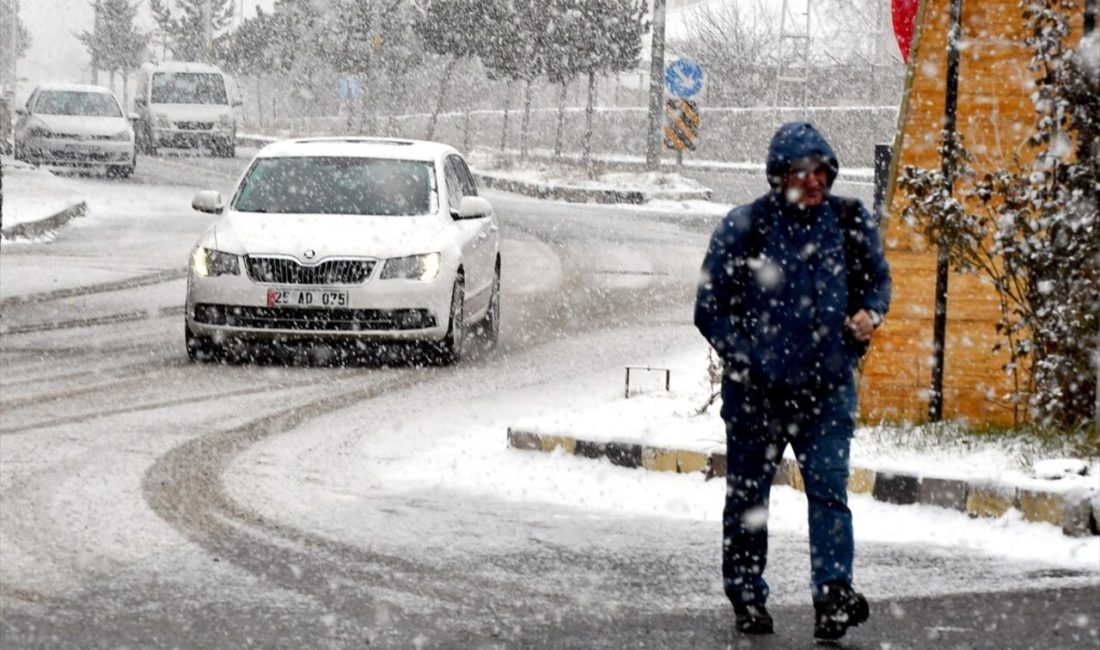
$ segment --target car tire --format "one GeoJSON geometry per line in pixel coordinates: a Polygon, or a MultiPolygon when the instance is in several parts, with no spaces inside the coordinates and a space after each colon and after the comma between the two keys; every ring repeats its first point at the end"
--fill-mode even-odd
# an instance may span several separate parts
{"type": "Polygon", "coordinates": [[[213,151],[214,155],[225,158],[233,158],[236,156],[235,143],[235,139],[227,139],[214,144],[213,151]]]}
{"type": "Polygon", "coordinates": [[[158,152],[156,144],[155,135],[151,130],[146,130],[144,135],[141,139],[140,146],[139,148],[141,153],[151,156],[156,156],[158,152]]]}
{"type": "Polygon", "coordinates": [[[129,165],[115,165],[107,167],[107,176],[113,178],[128,178],[134,173],[134,164],[129,165]]]}
{"type": "Polygon", "coordinates": [[[444,339],[438,344],[439,360],[442,365],[453,365],[459,363],[464,355],[466,329],[464,319],[465,315],[464,306],[465,299],[463,278],[459,275],[454,284],[450,309],[447,333],[444,339]]]}
{"type": "Polygon", "coordinates": [[[188,357],[192,362],[219,362],[224,356],[224,351],[222,346],[214,342],[211,338],[195,334],[191,332],[190,328],[185,325],[185,344],[188,357]]]}
{"type": "Polygon", "coordinates": [[[494,278],[490,296],[489,307],[478,327],[477,331],[486,349],[491,349],[496,346],[499,339],[500,327],[500,285],[501,281],[500,264],[498,260],[494,273],[494,278]]]}

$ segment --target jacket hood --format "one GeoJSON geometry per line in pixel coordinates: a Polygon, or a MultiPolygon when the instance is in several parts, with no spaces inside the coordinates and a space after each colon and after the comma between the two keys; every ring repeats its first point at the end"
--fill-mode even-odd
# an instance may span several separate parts
{"type": "Polygon", "coordinates": [[[783,125],[778,129],[771,141],[766,163],[767,180],[772,188],[778,187],[783,176],[790,168],[793,162],[805,158],[816,158],[826,166],[830,189],[839,171],[839,164],[834,151],[824,137],[810,122],[791,122],[783,125]]]}

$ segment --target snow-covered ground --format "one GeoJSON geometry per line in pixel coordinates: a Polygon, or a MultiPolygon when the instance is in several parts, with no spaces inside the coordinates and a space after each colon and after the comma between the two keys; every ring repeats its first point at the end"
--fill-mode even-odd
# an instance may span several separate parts
{"type": "MultiPolygon", "coordinates": [[[[716,445],[724,431],[717,416],[690,416],[704,390],[705,353],[689,325],[663,330],[673,349],[666,358],[638,360],[673,369],[673,394],[623,399],[623,368],[589,360],[565,381],[552,375],[525,385],[503,385],[493,380],[494,365],[479,369],[472,378],[482,390],[473,395],[458,391],[429,405],[411,399],[377,410],[350,411],[313,420],[294,434],[266,440],[238,459],[230,476],[230,491],[247,505],[276,519],[305,520],[333,534],[354,538],[362,533],[362,501],[376,494],[414,494],[444,490],[527,504],[571,508],[589,517],[641,516],[693,521],[714,525],[720,521],[725,482],[705,480],[701,474],[672,474],[625,468],[561,453],[544,454],[507,448],[506,429],[517,423],[581,426],[604,434],[636,424],[631,440],[716,445]]],[[[855,494],[851,500],[858,542],[915,545],[949,553],[954,549],[1085,572],[1100,579],[1100,538],[1070,538],[1053,525],[1026,522],[1015,510],[999,519],[972,519],[965,514],[934,507],[889,505],[855,494]]],[[[920,467],[932,474],[944,463],[975,463],[977,470],[994,472],[1016,464],[1010,450],[991,448],[969,457],[956,448],[925,448],[919,458],[920,467]]],[[[773,532],[807,536],[806,496],[787,486],[773,488],[769,524],[773,532]]],[[[864,429],[855,442],[855,462],[884,462],[897,452],[873,441],[873,431],[864,429]]],[[[536,363],[544,355],[578,355],[577,344],[566,341],[504,363],[536,363]]],[[[904,585],[923,594],[947,588],[946,584],[904,585]]],[[[620,336],[649,336],[628,331],[620,336]]]]}
{"type": "MultiPolygon", "coordinates": [[[[623,365],[591,358],[593,341],[555,343],[533,353],[495,361],[495,365],[539,364],[542,357],[564,355],[578,358],[578,371],[565,378],[543,377],[533,370],[527,384],[507,385],[493,379],[494,364],[470,370],[476,392],[456,390],[447,398],[423,405],[414,394],[382,413],[352,409],[308,421],[297,435],[272,437],[238,458],[227,478],[232,492],[250,506],[273,517],[314,519],[324,531],[357,526],[347,509],[370,494],[414,492],[439,487],[518,502],[574,508],[597,518],[612,513],[714,522],[720,521],[723,482],[705,481],[701,475],[674,475],[620,468],[607,463],[559,454],[546,455],[508,449],[505,437],[509,426],[559,427],[610,437],[628,429],[633,440],[651,444],[721,446],[723,431],[716,404],[706,416],[692,414],[708,396],[705,344],[682,319],[658,333],[667,340],[667,355],[634,359],[631,363],[672,369],[672,392],[657,391],[661,379],[634,378],[644,394],[623,400],[623,365]],[[333,431],[348,432],[342,439],[321,434],[333,431]]],[[[858,541],[924,545],[945,549],[957,548],[1091,572],[1100,578],[1100,538],[1068,539],[1055,526],[1026,522],[1014,511],[997,520],[974,520],[961,513],[925,506],[892,506],[858,495],[852,498],[858,541]]],[[[183,254],[165,264],[155,251],[142,248],[159,219],[199,219],[189,211],[190,188],[158,188],[156,196],[140,185],[40,176],[26,186],[30,205],[42,210],[60,192],[89,197],[90,215],[76,226],[98,234],[115,233],[143,262],[117,268],[183,267],[183,254]]],[[[910,469],[929,476],[956,471],[967,475],[1026,476],[1017,448],[992,442],[976,448],[925,440],[907,445],[904,431],[862,429],[853,444],[853,464],[910,469]]],[[[46,265],[57,277],[48,284],[88,283],[94,260],[68,267],[46,257],[37,265],[29,247],[21,251],[22,274],[13,275],[16,266],[4,268],[4,294],[39,290],[46,265]]],[[[775,531],[806,535],[805,496],[791,488],[774,488],[769,526],[775,531]]],[[[1095,486],[1100,469],[1093,461],[1088,479],[1095,486]]],[[[657,182],[651,177],[637,174],[630,182],[657,182]]],[[[621,209],[654,212],[653,205],[621,209]]],[[[713,214],[723,214],[729,206],[712,206],[713,214]]],[[[653,336],[628,332],[608,336],[653,336]]],[[[533,177],[554,178],[544,170],[533,177]]]]}

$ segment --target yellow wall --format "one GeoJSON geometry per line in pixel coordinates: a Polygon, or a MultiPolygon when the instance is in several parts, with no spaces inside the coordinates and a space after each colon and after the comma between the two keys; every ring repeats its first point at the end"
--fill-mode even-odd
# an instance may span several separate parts
{"type": "MultiPolygon", "coordinates": [[[[963,0],[963,47],[960,54],[957,126],[978,172],[1010,167],[1014,153],[1028,155],[1024,142],[1036,119],[1030,99],[1033,75],[1027,68],[1032,54],[1025,44],[1026,28],[1018,0],[963,0]]],[[[886,204],[888,208],[883,234],[895,286],[891,313],[878,333],[865,362],[861,384],[861,411],[866,421],[926,419],[931,372],[936,252],[900,220],[904,201],[891,182],[886,204]]],[[[990,352],[997,339],[994,328],[999,312],[995,293],[982,276],[954,274],[950,276],[944,382],[944,418],[964,418],[975,424],[1012,424],[1013,412],[1002,397],[1012,389],[1010,377],[1001,370],[1008,356],[990,352]]],[[[923,0],[910,62],[910,76],[899,119],[899,133],[895,142],[892,178],[907,165],[938,170],[942,164],[937,150],[944,117],[947,46],[951,0],[923,0]]],[[[1079,6],[1072,20],[1074,44],[1083,30],[1083,9],[1079,6]]]]}

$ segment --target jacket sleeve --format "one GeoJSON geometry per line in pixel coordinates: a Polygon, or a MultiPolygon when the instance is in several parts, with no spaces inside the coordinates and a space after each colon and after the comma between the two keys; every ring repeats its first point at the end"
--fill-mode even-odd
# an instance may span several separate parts
{"type": "Polygon", "coordinates": [[[740,305],[744,294],[744,260],[746,230],[737,226],[736,211],[727,216],[714,232],[702,265],[695,305],[694,320],[696,327],[725,362],[744,367],[749,361],[750,344],[742,326],[740,305]]]}
{"type": "Polygon", "coordinates": [[[862,266],[863,276],[860,280],[865,283],[863,294],[863,308],[874,311],[881,315],[885,315],[889,309],[892,291],[892,283],[889,264],[886,259],[877,221],[861,204],[859,222],[862,230],[863,254],[862,266]]]}

